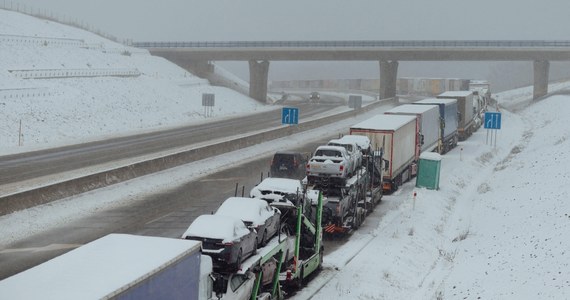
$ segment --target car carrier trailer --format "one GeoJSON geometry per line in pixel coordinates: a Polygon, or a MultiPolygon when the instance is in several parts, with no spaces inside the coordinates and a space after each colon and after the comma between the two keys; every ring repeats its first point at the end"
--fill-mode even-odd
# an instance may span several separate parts
{"type": "MultiPolygon", "coordinates": [[[[269,241],[267,245],[259,249],[257,254],[245,260],[236,274],[242,276],[247,276],[252,273],[254,282],[249,296],[240,298],[230,297],[217,293],[221,299],[258,299],[282,299],[286,296],[283,288],[297,289],[301,287],[309,276],[316,272],[322,266],[324,247],[322,243],[322,228],[321,223],[323,207],[323,197],[320,191],[311,190],[307,193],[300,194],[296,204],[277,201],[273,203],[282,211],[282,221],[280,233],[269,241]]],[[[235,274],[216,274],[217,279],[221,284],[219,290],[227,291],[229,282],[235,274]]]]}
{"type": "Polygon", "coordinates": [[[327,176],[316,177],[307,188],[309,190],[317,190],[321,191],[324,197],[322,225],[324,232],[328,236],[348,233],[352,230],[358,229],[368,214],[382,198],[382,193],[383,167],[382,150],[372,151],[363,156],[362,163],[352,177],[342,180],[331,180],[327,176]]]}

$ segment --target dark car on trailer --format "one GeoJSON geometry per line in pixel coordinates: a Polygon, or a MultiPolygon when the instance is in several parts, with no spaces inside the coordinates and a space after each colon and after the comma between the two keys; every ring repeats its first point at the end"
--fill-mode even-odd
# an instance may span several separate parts
{"type": "Polygon", "coordinates": [[[215,268],[237,270],[245,259],[257,253],[258,239],[257,234],[254,230],[247,228],[243,221],[237,218],[227,216],[209,215],[201,215],[193,221],[186,231],[182,236],[183,239],[202,241],[202,253],[208,255],[212,258],[215,268]]]}

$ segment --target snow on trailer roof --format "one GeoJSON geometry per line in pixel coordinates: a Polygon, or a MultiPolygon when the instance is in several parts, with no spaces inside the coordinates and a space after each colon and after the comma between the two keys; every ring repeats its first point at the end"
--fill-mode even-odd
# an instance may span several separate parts
{"type": "Polygon", "coordinates": [[[0,281],[0,298],[13,299],[97,299],[115,295],[126,286],[131,286],[145,279],[169,263],[191,252],[200,250],[200,242],[168,238],[130,235],[126,234],[110,234],[32,268],[0,281]]]}
{"type": "Polygon", "coordinates": [[[488,86],[489,82],[490,81],[485,80],[470,80],[469,85],[487,84],[488,86]]]}
{"type": "Polygon", "coordinates": [[[396,130],[402,127],[410,122],[415,121],[416,116],[402,115],[394,115],[380,114],[361,122],[350,127],[352,129],[361,129],[384,130],[396,130]]]}
{"type": "Polygon", "coordinates": [[[434,98],[428,98],[426,99],[425,99],[414,102],[414,104],[447,104],[456,103],[457,101],[456,99],[434,98]]]}
{"type": "Polygon", "coordinates": [[[430,110],[434,108],[434,107],[437,108],[437,105],[421,105],[405,104],[393,108],[385,112],[386,113],[409,113],[420,114],[430,110]]]}
{"type": "Polygon", "coordinates": [[[447,91],[437,96],[438,97],[466,97],[473,94],[473,91],[447,91]]]}

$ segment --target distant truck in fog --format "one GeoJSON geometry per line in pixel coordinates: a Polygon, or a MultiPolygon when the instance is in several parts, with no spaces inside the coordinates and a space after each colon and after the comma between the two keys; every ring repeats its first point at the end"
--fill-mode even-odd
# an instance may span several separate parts
{"type": "Polygon", "coordinates": [[[441,142],[438,148],[438,152],[442,154],[446,153],[455,147],[458,141],[457,131],[458,125],[458,114],[457,99],[443,99],[429,98],[412,103],[415,105],[439,105],[440,121],[440,140],[441,142]]]}
{"type": "Polygon", "coordinates": [[[490,84],[488,81],[484,80],[471,80],[469,84],[469,90],[480,97],[484,106],[490,104],[491,100],[491,89],[490,84]]]}
{"type": "Polygon", "coordinates": [[[458,117],[458,129],[457,127],[459,141],[465,141],[478,127],[476,127],[475,117],[477,114],[473,105],[473,98],[474,96],[472,91],[447,91],[437,96],[438,99],[457,99],[458,117]]]}
{"type": "Polygon", "coordinates": [[[478,117],[482,122],[483,115],[487,110],[487,106],[491,104],[492,100],[490,86],[490,82],[483,80],[472,80],[469,85],[469,90],[473,92],[474,96],[474,106],[478,117]]]}

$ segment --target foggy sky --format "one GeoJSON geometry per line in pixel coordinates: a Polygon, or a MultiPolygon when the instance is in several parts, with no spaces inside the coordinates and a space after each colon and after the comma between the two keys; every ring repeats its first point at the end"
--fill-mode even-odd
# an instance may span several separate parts
{"type": "Polygon", "coordinates": [[[117,37],[132,39],[136,41],[273,40],[375,40],[504,39],[546,39],[570,40],[570,19],[568,15],[570,0],[478,0],[474,1],[454,0],[312,0],[289,0],[285,1],[263,0],[105,0],[0,0],[15,5],[26,5],[27,9],[47,10],[59,16],[78,19],[117,37]]]}
{"type": "MultiPolygon", "coordinates": [[[[27,11],[47,13],[64,20],[72,20],[116,37],[136,41],[244,41],[267,40],[511,40],[570,40],[570,0],[478,0],[474,1],[452,0],[290,0],[283,1],[265,0],[53,0],[0,0],[6,6],[16,6],[27,11]]],[[[270,68],[270,80],[299,79],[327,79],[331,77],[358,78],[372,78],[379,74],[377,62],[300,63],[272,62],[270,68]]],[[[423,63],[401,62],[398,75],[405,76],[480,78],[488,77],[494,71],[491,63],[423,63]]],[[[241,77],[248,80],[247,64],[242,62],[220,62],[241,77]]]]}

